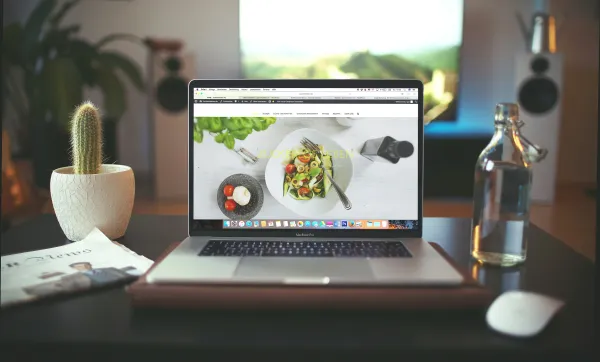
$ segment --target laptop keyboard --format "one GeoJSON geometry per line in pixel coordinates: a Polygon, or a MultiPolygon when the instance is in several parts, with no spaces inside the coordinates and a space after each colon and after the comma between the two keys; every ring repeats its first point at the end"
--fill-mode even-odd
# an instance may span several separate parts
{"type": "Polygon", "coordinates": [[[210,240],[198,255],[201,256],[246,256],[269,257],[358,257],[381,258],[390,258],[413,257],[404,245],[398,241],[383,242],[357,241],[268,241],[242,240],[210,240]]]}

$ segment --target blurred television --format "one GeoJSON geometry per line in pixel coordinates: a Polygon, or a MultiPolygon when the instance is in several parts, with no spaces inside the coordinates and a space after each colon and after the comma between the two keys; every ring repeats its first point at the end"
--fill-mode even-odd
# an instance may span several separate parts
{"type": "Polygon", "coordinates": [[[424,112],[427,120],[437,122],[456,121],[459,92],[459,65],[463,26],[463,0],[371,0],[364,2],[333,0],[322,1],[308,0],[293,3],[277,0],[240,0],[240,39],[243,78],[252,79],[302,78],[339,79],[355,78],[384,79],[418,79],[424,82],[424,112]]]}

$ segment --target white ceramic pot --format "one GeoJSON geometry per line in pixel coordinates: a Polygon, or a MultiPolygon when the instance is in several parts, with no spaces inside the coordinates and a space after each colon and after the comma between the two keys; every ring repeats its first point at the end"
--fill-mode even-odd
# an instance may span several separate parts
{"type": "Polygon", "coordinates": [[[79,241],[85,238],[95,226],[104,233],[109,239],[114,240],[124,236],[129,223],[133,207],[135,192],[135,181],[132,169],[127,166],[107,164],[102,166],[99,174],[80,175],[73,172],[73,167],[65,167],[54,170],[51,177],[50,186],[51,197],[56,216],[63,231],[68,239],[74,241],[79,241]]]}

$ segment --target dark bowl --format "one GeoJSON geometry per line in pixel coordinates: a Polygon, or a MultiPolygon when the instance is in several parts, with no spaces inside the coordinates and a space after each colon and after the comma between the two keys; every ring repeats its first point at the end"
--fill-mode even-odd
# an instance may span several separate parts
{"type": "Polygon", "coordinates": [[[254,178],[245,174],[235,174],[226,178],[220,185],[217,190],[217,203],[220,209],[225,216],[232,220],[248,220],[253,218],[258,214],[262,207],[264,200],[263,190],[259,182],[254,178]],[[227,198],[222,189],[229,184],[235,187],[239,186],[243,186],[247,188],[251,195],[250,202],[245,206],[238,205],[232,212],[225,209],[224,205],[227,198]]]}

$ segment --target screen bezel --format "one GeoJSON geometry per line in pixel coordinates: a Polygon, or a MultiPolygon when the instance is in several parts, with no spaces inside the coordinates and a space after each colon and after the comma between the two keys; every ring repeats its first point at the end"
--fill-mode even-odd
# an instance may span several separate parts
{"type": "Polygon", "coordinates": [[[295,79],[241,80],[194,79],[188,83],[188,230],[189,236],[249,237],[307,237],[307,233],[311,237],[334,238],[405,238],[422,237],[423,205],[423,169],[424,151],[423,98],[423,83],[418,80],[399,80],[385,79],[381,80],[355,79],[295,79]],[[193,228],[194,191],[193,186],[194,169],[193,134],[194,119],[193,114],[193,88],[206,88],[363,88],[413,88],[418,89],[418,212],[417,228],[413,229],[387,229],[381,230],[349,229],[266,229],[262,228],[218,229],[205,229],[197,230],[193,228]]]}

